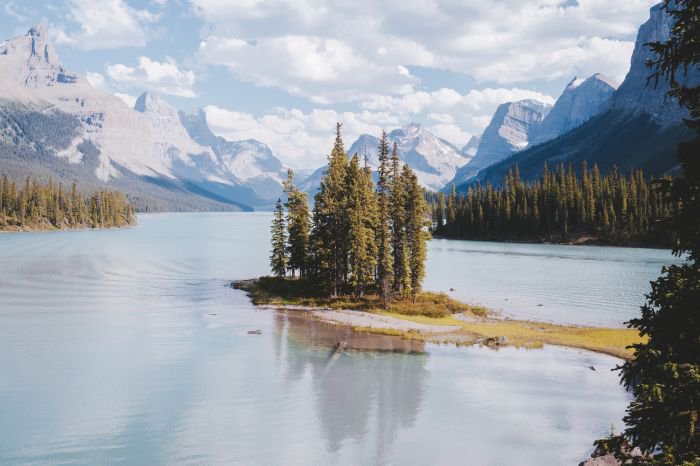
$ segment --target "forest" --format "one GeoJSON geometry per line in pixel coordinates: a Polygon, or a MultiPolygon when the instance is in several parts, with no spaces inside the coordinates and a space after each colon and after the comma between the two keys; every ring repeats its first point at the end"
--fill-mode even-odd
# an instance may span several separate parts
{"type": "Polygon", "coordinates": [[[550,170],[545,162],[541,179],[529,183],[521,179],[517,164],[509,170],[500,187],[477,184],[470,186],[465,194],[456,194],[454,187],[447,196],[443,193],[431,194],[429,198],[433,213],[433,228],[435,236],[480,240],[589,243],[623,245],[671,246],[672,236],[662,223],[672,215],[674,205],[660,187],[671,180],[665,179],[650,181],[639,169],[625,176],[613,168],[608,175],[602,177],[596,164],[591,170],[584,161],[580,175],[576,175],[570,163],[566,169],[562,163],[554,170],[550,170]]]}
{"type": "Polygon", "coordinates": [[[272,241],[271,268],[276,276],[283,277],[288,274],[311,278],[316,286],[329,296],[350,295],[361,298],[366,292],[380,295],[383,306],[387,308],[391,299],[411,297],[415,302],[424,277],[430,213],[424,192],[415,174],[407,165],[400,163],[396,144],[391,151],[387,133],[382,134],[378,149],[380,163],[376,188],[373,181],[371,168],[356,153],[349,159],[344,147],[338,123],[334,146],[328,160],[328,167],[314,200],[312,212],[308,211],[306,194],[294,187],[292,172],[285,184],[286,204],[278,201],[272,225],[272,241]]]}
{"type": "Polygon", "coordinates": [[[0,230],[37,230],[122,227],[135,224],[136,217],[132,207],[123,193],[116,191],[100,190],[88,195],[82,192],[74,182],[68,191],[61,183],[56,184],[50,180],[45,184],[41,184],[35,178],[27,177],[23,185],[19,186],[5,175],[0,178],[0,230]]]}

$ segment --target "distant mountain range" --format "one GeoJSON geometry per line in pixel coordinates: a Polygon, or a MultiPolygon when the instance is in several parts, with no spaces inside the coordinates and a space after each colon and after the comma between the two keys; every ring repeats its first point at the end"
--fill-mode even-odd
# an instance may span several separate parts
{"type": "MultiPolygon", "coordinates": [[[[658,5],[651,8],[649,20],[640,27],[631,59],[630,70],[622,84],[613,93],[614,83],[600,75],[595,75],[579,84],[574,81],[569,85],[537,130],[533,131],[532,142],[526,149],[515,153],[479,171],[468,180],[458,177],[455,181],[462,191],[472,182],[499,184],[510,167],[517,163],[522,177],[532,179],[540,176],[545,160],[551,167],[561,162],[572,163],[577,170],[584,159],[590,165],[597,163],[602,172],[607,172],[614,165],[626,172],[633,168],[642,168],[647,174],[660,175],[673,172],[677,167],[675,152],[676,144],[692,136],[682,121],[686,111],[673,99],[665,95],[669,88],[667,82],[646,83],[650,72],[645,63],[651,55],[646,43],[667,40],[673,19],[658,5]],[[588,97],[584,99],[575,95],[584,91],[588,97]],[[555,116],[558,121],[548,124],[555,116]]],[[[696,67],[678,80],[690,86],[700,84],[700,69],[696,67]]]]}
{"type": "MultiPolygon", "coordinates": [[[[30,175],[65,182],[78,181],[89,188],[106,186],[126,191],[139,209],[184,210],[228,209],[241,210],[268,209],[281,194],[286,168],[265,144],[255,140],[231,141],[212,133],[203,110],[191,114],[179,112],[156,94],[144,93],[132,108],[113,95],[91,86],[84,77],[66,70],[58,59],[45,27],[36,25],[25,35],[0,43],[0,171],[18,179],[30,175]]],[[[429,190],[448,189],[454,182],[461,191],[473,182],[499,184],[509,168],[518,162],[521,175],[528,180],[540,175],[544,161],[552,165],[571,162],[577,169],[583,160],[598,164],[603,173],[616,164],[623,171],[638,167],[655,176],[675,170],[675,144],[691,135],[682,122],[685,111],[666,95],[668,84],[648,85],[645,61],[650,55],[644,43],[666,39],[673,22],[660,6],[652,7],[650,19],[640,27],[628,74],[621,86],[599,73],[584,79],[572,79],[553,106],[530,99],[500,104],[482,135],[472,137],[461,150],[415,122],[389,132],[389,139],[398,145],[400,158],[415,171],[421,184],[429,190]]],[[[376,171],[378,135],[363,134],[351,145],[347,155],[360,154],[376,171]]],[[[312,171],[297,171],[301,187],[312,194],[318,189],[325,167],[312,171]]],[[[690,84],[700,82],[700,72],[696,67],[684,79],[690,84]]]]}
{"type": "Polygon", "coordinates": [[[60,181],[80,180],[81,184],[98,186],[107,184],[129,192],[144,208],[181,209],[251,209],[269,207],[280,193],[284,168],[267,146],[257,141],[229,141],[212,135],[202,112],[192,116],[182,114],[158,96],[146,93],[139,97],[133,109],[129,107],[121,99],[93,87],[82,76],[66,71],[57,57],[45,26],[34,26],[25,36],[14,38],[0,44],[0,159],[2,171],[18,178],[28,175],[51,176],[60,181]]]}
{"type": "MultiPolygon", "coordinates": [[[[458,168],[468,163],[471,157],[463,153],[456,147],[450,143],[436,136],[431,132],[417,123],[411,123],[405,127],[393,130],[388,135],[390,142],[397,144],[400,159],[415,171],[420,183],[428,189],[439,190],[454,178],[458,168]]],[[[379,142],[378,136],[363,134],[353,143],[348,151],[349,158],[357,152],[364,160],[365,156],[368,164],[375,172],[379,165],[377,150],[379,142]]],[[[321,177],[326,170],[326,166],[318,169],[302,183],[301,187],[308,192],[313,193],[319,189],[321,177]]]]}

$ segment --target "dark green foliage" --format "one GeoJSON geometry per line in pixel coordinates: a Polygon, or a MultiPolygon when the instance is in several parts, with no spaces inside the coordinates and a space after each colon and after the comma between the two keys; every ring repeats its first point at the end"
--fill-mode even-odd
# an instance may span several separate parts
{"type": "MultiPolygon", "coordinates": [[[[292,279],[281,277],[260,277],[259,279],[235,281],[230,285],[234,288],[245,291],[255,305],[268,304],[275,304],[318,307],[337,309],[351,309],[367,311],[376,311],[383,307],[380,297],[375,294],[369,294],[362,296],[354,296],[344,295],[331,297],[317,286],[317,282],[311,277],[292,279]]],[[[442,293],[421,292],[415,299],[405,298],[394,299],[390,304],[389,311],[412,316],[423,316],[435,318],[447,317],[453,314],[467,312],[479,316],[487,316],[489,311],[484,308],[471,306],[459,302],[442,293]]]]}
{"type": "Polygon", "coordinates": [[[295,276],[295,271],[299,269],[299,275],[303,277],[306,273],[308,260],[309,236],[310,232],[309,213],[306,193],[298,189],[294,184],[294,176],[293,172],[290,168],[288,171],[288,178],[284,184],[284,191],[287,197],[287,201],[285,205],[287,209],[287,223],[288,239],[287,252],[289,260],[287,265],[291,272],[291,276],[295,276]]]}
{"type": "MultiPolygon", "coordinates": [[[[700,465],[700,265],[698,261],[700,257],[700,86],[685,89],[676,79],[690,69],[697,71],[700,64],[700,0],[675,0],[664,5],[673,17],[675,25],[667,42],[649,44],[659,59],[648,62],[654,71],[650,80],[667,79],[671,85],[671,92],[691,112],[686,124],[696,132],[695,140],[679,145],[678,156],[683,175],[673,180],[666,180],[662,187],[672,204],[677,206],[668,225],[675,235],[674,253],[685,258],[685,263],[664,268],[661,276],[653,284],[640,316],[627,324],[647,337],[647,341],[634,346],[634,359],[621,366],[622,383],[635,395],[624,418],[627,426],[622,438],[614,439],[617,446],[627,442],[642,449],[647,456],[636,463],[663,465],[700,465]]],[[[624,449],[617,448],[616,454],[623,459],[626,455],[624,449]]]]}
{"type": "Polygon", "coordinates": [[[89,195],[82,195],[74,182],[68,193],[61,184],[55,184],[51,180],[46,184],[41,184],[28,176],[20,188],[4,174],[0,180],[0,229],[14,230],[19,229],[52,229],[120,227],[135,224],[136,218],[133,209],[122,192],[101,190],[89,195]]]}
{"type": "Polygon", "coordinates": [[[377,193],[379,213],[379,218],[377,226],[376,237],[378,252],[377,281],[381,298],[385,309],[388,307],[391,296],[392,284],[394,276],[393,270],[394,264],[392,252],[391,214],[390,209],[391,169],[389,163],[389,145],[387,133],[382,131],[378,149],[378,156],[380,162],[377,187],[377,193]]]}
{"type": "Polygon", "coordinates": [[[372,288],[375,282],[375,273],[377,266],[377,245],[375,234],[378,222],[378,206],[371,177],[371,170],[367,167],[361,169],[358,156],[356,153],[352,158],[347,171],[347,188],[348,197],[347,201],[348,231],[348,262],[350,275],[348,284],[355,296],[360,297],[364,295],[365,291],[372,288]]]}
{"type": "Polygon", "coordinates": [[[387,310],[394,298],[401,300],[410,295],[416,299],[423,280],[430,213],[425,202],[425,193],[412,170],[406,165],[400,165],[396,147],[390,161],[387,135],[383,132],[379,149],[380,160],[379,181],[376,190],[372,180],[372,172],[368,165],[361,167],[358,154],[354,154],[348,163],[338,123],[334,146],[329,158],[328,170],[321,181],[321,188],[315,197],[309,237],[294,225],[308,226],[308,212],[305,199],[293,185],[293,176],[290,172],[285,188],[288,198],[287,229],[289,240],[285,238],[284,220],[281,203],[276,210],[272,228],[272,250],[271,265],[276,276],[284,276],[283,267],[302,270],[298,264],[304,262],[301,280],[313,282],[320,296],[329,296],[333,299],[349,295],[361,300],[367,292],[387,310]],[[401,270],[394,274],[394,264],[401,264],[401,270]],[[294,241],[295,234],[299,236],[299,241],[294,241]]]}
{"type": "Polygon", "coordinates": [[[270,259],[270,264],[273,274],[278,277],[285,277],[288,263],[287,256],[287,247],[284,214],[281,200],[278,199],[275,210],[271,230],[272,249],[270,259]]]}
{"type": "MultiPolygon", "coordinates": [[[[469,188],[466,194],[455,195],[454,190],[449,195],[447,206],[447,224],[434,227],[435,234],[466,239],[535,241],[570,241],[580,239],[618,245],[635,244],[669,246],[672,239],[661,223],[672,213],[674,204],[658,188],[658,183],[647,180],[639,169],[628,176],[620,175],[614,167],[608,176],[602,177],[596,165],[590,171],[584,161],[578,177],[570,165],[566,170],[561,163],[555,172],[550,172],[545,162],[542,178],[534,182],[526,182],[521,179],[517,165],[507,173],[500,188],[478,184],[469,188]]],[[[439,200],[432,197],[434,219],[443,216],[439,200]]]]}

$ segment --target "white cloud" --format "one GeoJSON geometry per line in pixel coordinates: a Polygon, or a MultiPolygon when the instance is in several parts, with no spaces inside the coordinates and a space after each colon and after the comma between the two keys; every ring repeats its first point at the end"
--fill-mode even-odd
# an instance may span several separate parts
{"type": "Polygon", "coordinates": [[[62,38],[62,42],[71,44],[77,47],[88,50],[128,47],[140,47],[146,45],[148,37],[147,26],[159,19],[159,15],[146,10],[134,9],[123,0],[104,0],[97,2],[90,0],[69,0],[69,16],[71,20],[79,24],[80,31],[73,34],[68,34],[62,38]]]}
{"type": "Polygon", "coordinates": [[[382,128],[390,128],[399,126],[400,122],[392,116],[383,112],[337,112],[333,110],[315,109],[307,113],[294,109],[277,108],[271,113],[258,117],[245,113],[233,111],[210,105],[205,108],[208,124],[214,132],[231,140],[254,138],[267,144],[280,159],[292,166],[306,168],[316,168],[324,164],[328,153],[332,147],[336,122],[343,122],[343,133],[347,148],[361,134],[366,133],[378,135],[382,128]]]}
{"type": "Polygon", "coordinates": [[[5,14],[17,20],[18,21],[23,22],[28,19],[27,14],[20,9],[13,0],[8,0],[5,4],[3,8],[5,14]]]}
{"type": "Polygon", "coordinates": [[[551,105],[556,101],[553,97],[539,92],[518,88],[488,88],[470,91],[464,95],[452,89],[443,88],[432,92],[420,91],[398,97],[380,96],[362,102],[360,106],[366,110],[388,112],[394,115],[396,119],[405,123],[420,119],[425,116],[435,124],[430,128],[439,136],[457,145],[464,145],[471,136],[472,132],[480,132],[489,122],[498,105],[505,102],[526,99],[534,99],[551,105]]]}
{"type": "Polygon", "coordinates": [[[201,42],[199,49],[199,57],[204,63],[226,66],[239,77],[262,86],[273,86],[281,88],[292,94],[306,97],[317,103],[360,100],[374,93],[400,94],[410,92],[417,79],[410,75],[406,67],[370,61],[346,42],[334,39],[311,36],[289,35],[247,42],[239,38],[212,36],[201,42]]]}
{"type": "Polygon", "coordinates": [[[414,93],[416,80],[407,70],[409,65],[454,71],[471,75],[480,82],[494,82],[504,85],[540,80],[547,81],[602,72],[621,82],[627,71],[636,31],[648,15],[648,8],[659,0],[627,0],[613,3],[603,0],[580,0],[571,5],[558,0],[502,0],[498,2],[431,0],[416,2],[393,0],[378,2],[367,0],[306,0],[297,2],[248,0],[237,2],[221,0],[190,0],[194,10],[205,22],[203,43],[198,55],[206,63],[225,65],[239,77],[263,86],[275,86],[319,102],[338,102],[361,101],[374,94],[394,96],[414,93]]]}
{"type": "Polygon", "coordinates": [[[328,109],[315,109],[307,113],[294,109],[277,108],[271,112],[258,117],[251,114],[234,111],[211,105],[205,108],[209,124],[214,132],[231,140],[254,138],[266,143],[276,155],[291,166],[309,168],[317,167],[323,164],[326,156],[332,145],[335,123],[343,122],[343,135],[348,149],[359,135],[364,133],[379,135],[382,129],[390,130],[412,122],[424,120],[426,127],[440,137],[460,147],[468,141],[474,132],[482,130],[488,123],[497,106],[503,102],[532,98],[551,104],[555,101],[551,96],[523,89],[488,88],[463,95],[452,89],[444,88],[433,92],[416,92],[398,97],[376,97],[363,103],[364,108],[356,112],[340,112],[328,109]]]}
{"type": "Polygon", "coordinates": [[[193,72],[181,70],[175,60],[169,57],[162,63],[141,55],[138,60],[138,65],[132,67],[122,64],[107,65],[106,71],[112,83],[120,89],[132,89],[153,91],[159,93],[183,97],[197,97],[194,87],[196,78],[193,72]]]}

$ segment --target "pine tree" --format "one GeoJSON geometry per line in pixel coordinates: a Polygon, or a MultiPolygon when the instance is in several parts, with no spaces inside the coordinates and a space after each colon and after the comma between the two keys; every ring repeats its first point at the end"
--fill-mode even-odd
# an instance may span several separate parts
{"type": "Polygon", "coordinates": [[[426,243],[429,238],[429,234],[425,229],[429,226],[428,215],[428,208],[425,199],[425,193],[415,174],[408,166],[404,165],[403,177],[405,181],[407,193],[407,207],[406,222],[409,277],[409,284],[414,304],[421,288],[425,273],[425,262],[427,254],[427,247],[426,243]]]}
{"type": "Polygon", "coordinates": [[[285,277],[288,264],[286,250],[286,239],[284,213],[281,199],[277,200],[271,230],[271,235],[272,249],[270,259],[270,264],[273,274],[278,277],[285,277]]]}
{"type": "Polygon", "coordinates": [[[674,254],[685,257],[685,263],[664,268],[662,275],[654,283],[640,317],[629,322],[629,326],[638,330],[647,338],[645,342],[635,345],[634,359],[625,363],[621,369],[622,382],[632,391],[634,398],[626,411],[624,439],[653,457],[647,464],[671,464],[700,465],[700,262],[700,156],[700,86],[683,87],[675,78],[700,65],[700,48],[697,41],[700,36],[700,0],[677,0],[664,2],[664,7],[673,18],[674,25],[666,42],[649,44],[656,57],[648,63],[654,70],[651,80],[667,79],[671,86],[671,92],[689,111],[688,126],[696,132],[695,139],[679,145],[677,154],[682,170],[681,176],[674,180],[663,182],[664,189],[676,208],[669,224],[676,237],[674,254]]]}
{"type": "Polygon", "coordinates": [[[313,215],[312,238],[312,247],[314,254],[314,263],[315,273],[322,287],[329,289],[332,296],[336,296],[342,292],[348,277],[347,250],[347,234],[348,228],[346,210],[346,175],[348,162],[341,135],[341,123],[336,125],[336,137],[332,151],[329,157],[328,169],[321,181],[321,187],[315,198],[313,215]]]}
{"type": "Polygon", "coordinates": [[[288,242],[287,250],[288,258],[288,266],[291,272],[292,277],[296,276],[294,272],[298,269],[301,277],[305,276],[307,267],[310,229],[309,220],[309,214],[306,193],[298,189],[294,184],[294,176],[293,172],[290,168],[288,171],[288,177],[284,184],[284,191],[287,197],[286,207],[287,209],[287,220],[288,242]]]}
{"type": "Polygon", "coordinates": [[[389,162],[389,145],[387,133],[382,131],[378,148],[379,168],[377,188],[378,208],[378,220],[376,234],[376,239],[378,250],[377,279],[380,295],[384,308],[388,310],[393,282],[393,262],[392,243],[390,199],[391,168],[389,162]]]}
{"type": "Polygon", "coordinates": [[[348,194],[347,213],[349,219],[348,242],[348,260],[350,268],[350,279],[349,283],[356,297],[360,297],[374,284],[377,261],[377,248],[374,233],[377,223],[377,204],[371,177],[371,171],[368,167],[360,168],[359,159],[356,153],[352,158],[347,171],[348,194]]]}
{"type": "Polygon", "coordinates": [[[445,197],[443,192],[439,192],[438,197],[435,217],[434,220],[436,224],[436,231],[440,231],[444,224],[445,197]]]}
{"type": "Polygon", "coordinates": [[[410,288],[410,272],[407,248],[406,215],[406,211],[408,198],[407,185],[408,180],[402,170],[398,154],[398,148],[395,142],[392,149],[391,164],[391,169],[389,203],[391,222],[394,278],[393,279],[393,290],[400,295],[410,288]]]}
{"type": "Polygon", "coordinates": [[[447,203],[447,219],[448,231],[452,234],[458,234],[458,229],[456,219],[457,219],[456,200],[456,187],[453,181],[447,203]]]}

